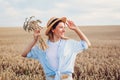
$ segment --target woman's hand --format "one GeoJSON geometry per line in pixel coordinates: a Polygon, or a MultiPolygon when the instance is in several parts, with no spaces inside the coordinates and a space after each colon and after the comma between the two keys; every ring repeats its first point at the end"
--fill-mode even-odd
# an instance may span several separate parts
{"type": "Polygon", "coordinates": [[[74,30],[78,29],[77,28],[73,21],[67,20],[66,23],[69,28],[69,29],[74,30]]]}
{"type": "Polygon", "coordinates": [[[37,41],[40,34],[40,30],[34,30],[34,34],[33,34],[35,42],[36,41],[37,41]]]}

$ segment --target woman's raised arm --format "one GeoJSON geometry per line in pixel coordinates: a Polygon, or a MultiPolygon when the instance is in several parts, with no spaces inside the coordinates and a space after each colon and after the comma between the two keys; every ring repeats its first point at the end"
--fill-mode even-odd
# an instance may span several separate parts
{"type": "Polygon", "coordinates": [[[36,44],[38,40],[38,36],[40,35],[40,30],[38,30],[34,31],[34,35],[33,33],[34,38],[30,44],[26,47],[22,54],[23,57],[26,57],[27,55],[35,44],[36,44]]]}
{"type": "Polygon", "coordinates": [[[82,40],[86,41],[89,47],[90,45],[91,47],[91,44],[89,40],[88,39],[80,29],[75,25],[73,21],[67,20],[66,24],[67,24],[70,29],[75,31],[80,38],[82,40]]]}

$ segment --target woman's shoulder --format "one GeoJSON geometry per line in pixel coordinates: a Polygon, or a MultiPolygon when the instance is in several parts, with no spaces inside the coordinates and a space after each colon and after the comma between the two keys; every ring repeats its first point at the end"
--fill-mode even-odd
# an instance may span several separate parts
{"type": "Polygon", "coordinates": [[[62,39],[62,42],[65,43],[71,44],[77,41],[73,39],[68,38],[70,39],[62,39]]]}

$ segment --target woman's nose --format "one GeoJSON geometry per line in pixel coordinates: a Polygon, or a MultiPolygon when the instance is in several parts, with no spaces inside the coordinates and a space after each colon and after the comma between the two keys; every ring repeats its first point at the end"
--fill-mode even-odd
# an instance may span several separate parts
{"type": "Polygon", "coordinates": [[[63,30],[64,33],[66,31],[64,27],[63,30]]]}

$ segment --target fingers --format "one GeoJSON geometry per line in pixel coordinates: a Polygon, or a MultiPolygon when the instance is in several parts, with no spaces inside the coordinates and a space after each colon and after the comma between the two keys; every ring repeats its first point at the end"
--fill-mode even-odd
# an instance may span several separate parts
{"type": "Polygon", "coordinates": [[[34,35],[33,33],[34,37],[38,37],[40,34],[40,30],[34,30],[34,35]]]}
{"type": "Polygon", "coordinates": [[[34,33],[40,33],[40,30],[34,30],[34,33]]]}
{"type": "Polygon", "coordinates": [[[34,40],[37,41],[39,36],[40,36],[40,30],[35,30],[33,36],[34,36],[34,40]]]}
{"type": "Polygon", "coordinates": [[[67,20],[66,23],[69,28],[70,25],[70,20],[67,20]]]}
{"type": "Polygon", "coordinates": [[[67,20],[66,23],[68,27],[72,26],[76,26],[73,21],[69,20],[67,20]]]}

